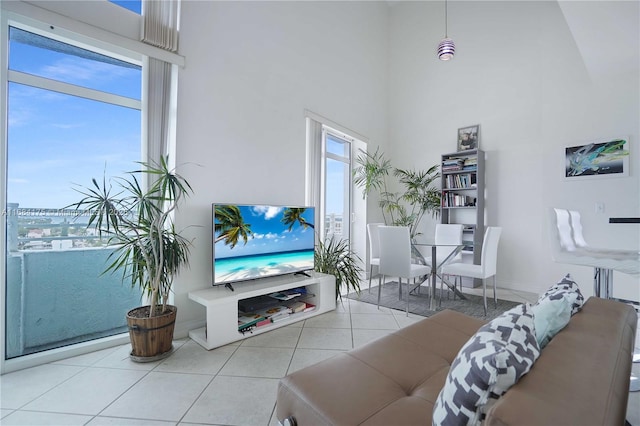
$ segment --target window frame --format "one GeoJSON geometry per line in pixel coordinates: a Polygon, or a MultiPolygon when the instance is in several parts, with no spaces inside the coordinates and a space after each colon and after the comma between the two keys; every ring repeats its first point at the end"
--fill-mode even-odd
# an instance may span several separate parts
{"type": "MultiPolygon", "coordinates": [[[[0,13],[0,43],[7,47],[1,50],[8,53],[0,56],[0,210],[4,216],[0,229],[0,255],[3,262],[6,260],[7,252],[6,218],[7,202],[8,102],[8,83],[13,82],[98,101],[139,110],[143,123],[147,109],[145,103],[146,74],[145,70],[146,60],[144,55],[82,34],[77,34],[57,26],[48,24],[4,10],[4,3],[0,13]],[[121,96],[28,74],[8,69],[9,26],[10,26],[93,51],[141,66],[142,89],[141,101],[121,96]]],[[[0,374],[34,366],[126,343],[130,340],[128,334],[124,333],[6,360],[6,292],[7,278],[6,271],[0,278],[0,374]]],[[[141,154],[145,150],[143,146],[144,128],[141,128],[141,154]]]]}

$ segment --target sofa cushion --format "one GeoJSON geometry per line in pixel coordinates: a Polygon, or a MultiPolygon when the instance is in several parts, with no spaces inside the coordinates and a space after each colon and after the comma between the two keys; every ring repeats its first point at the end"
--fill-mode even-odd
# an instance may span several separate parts
{"type": "Polygon", "coordinates": [[[491,400],[498,398],[522,376],[528,372],[540,353],[538,344],[535,337],[533,316],[529,305],[522,304],[511,309],[480,328],[462,347],[452,364],[443,387],[437,398],[433,412],[433,425],[471,425],[480,424],[486,411],[492,404],[491,400]]]}
{"type": "Polygon", "coordinates": [[[444,310],[434,315],[347,352],[294,372],[281,379],[278,389],[277,417],[281,420],[293,415],[299,425],[414,425],[424,423],[426,413],[431,413],[436,399],[444,383],[449,367],[462,345],[486,322],[454,311],[444,310]]]}
{"type": "Polygon", "coordinates": [[[571,304],[571,316],[580,311],[584,303],[584,298],[577,284],[571,278],[570,274],[567,274],[564,278],[557,283],[553,285],[539,298],[538,303],[546,299],[555,300],[565,297],[568,299],[571,304]]]}

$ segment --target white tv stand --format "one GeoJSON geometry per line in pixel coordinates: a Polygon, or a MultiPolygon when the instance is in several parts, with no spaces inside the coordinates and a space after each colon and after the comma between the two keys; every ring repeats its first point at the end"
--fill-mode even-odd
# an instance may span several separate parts
{"type": "Polygon", "coordinates": [[[311,277],[300,275],[290,275],[237,283],[233,283],[234,292],[224,286],[220,286],[189,292],[188,298],[206,307],[206,326],[189,332],[189,337],[208,350],[299,321],[336,309],[335,279],[333,275],[310,272],[311,277]],[[293,314],[288,319],[253,329],[251,333],[244,334],[238,331],[238,301],[244,299],[302,286],[306,287],[309,293],[316,295],[306,299],[317,307],[312,311],[293,314]]]}

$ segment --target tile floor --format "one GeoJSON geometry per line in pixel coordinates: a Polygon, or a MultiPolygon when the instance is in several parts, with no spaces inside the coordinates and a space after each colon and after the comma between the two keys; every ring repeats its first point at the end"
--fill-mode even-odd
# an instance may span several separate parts
{"type": "MultiPolygon", "coordinates": [[[[144,364],[133,363],[128,358],[129,345],[104,350],[0,376],[0,424],[5,425],[157,425],[277,425],[274,412],[278,380],[289,373],[332,356],[341,351],[349,350],[420,319],[416,316],[405,317],[405,313],[345,299],[335,311],[213,350],[207,351],[189,339],[176,341],[174,354],[162,361],[144,364]]],[[[633,426],[640,426],[640,392],[630,395],[629,420],[633,426]]],[[[537,300],[536,294],[500,290],[498,297],[521,302],[537,300]]],[[[640,363],[635,368],[640,375],[640,363]]]]}

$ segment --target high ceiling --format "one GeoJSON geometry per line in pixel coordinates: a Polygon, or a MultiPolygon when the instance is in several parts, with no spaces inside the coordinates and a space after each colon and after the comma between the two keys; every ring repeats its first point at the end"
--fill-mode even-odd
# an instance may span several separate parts
{"type": "Polygon", "coordinates": [[[617,73],[634,71],[638,72],[640,59],[640,3],[636,1],[619,1],[604,0],[600,1],[559,1],[558,3],[581,54],[586,67],[593,79],[617,73]]]}

